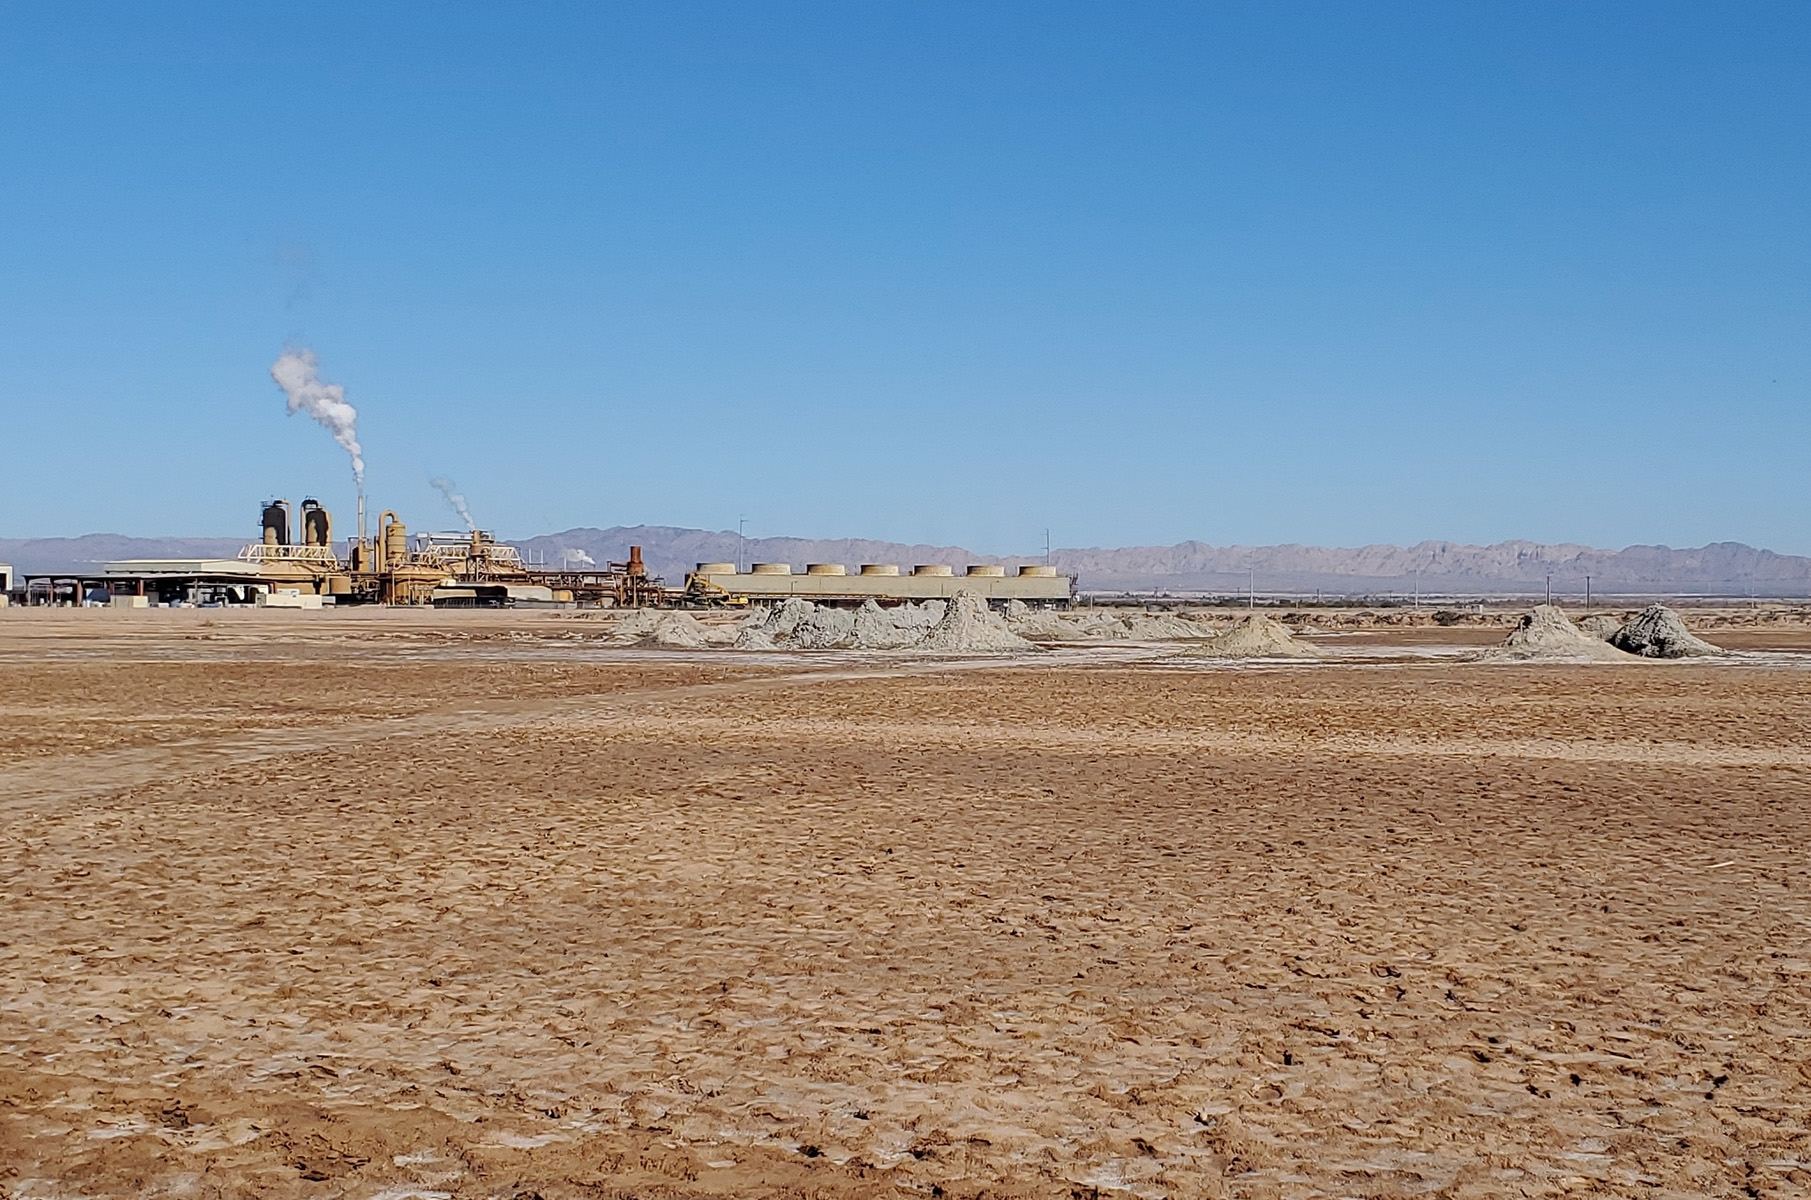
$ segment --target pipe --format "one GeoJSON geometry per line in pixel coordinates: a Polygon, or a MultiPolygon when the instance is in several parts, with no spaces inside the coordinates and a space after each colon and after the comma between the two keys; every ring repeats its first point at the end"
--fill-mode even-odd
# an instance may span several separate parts
{"type": "Polygon", "coordinates": [[[395,513],[389,510],[383,510],[378,517],[379,525],[375,548],[375,565],[377,572],[383,573],[393,568],[389,562],[390,539],[387,532],[392,524],[400,524],[395,513]]]}

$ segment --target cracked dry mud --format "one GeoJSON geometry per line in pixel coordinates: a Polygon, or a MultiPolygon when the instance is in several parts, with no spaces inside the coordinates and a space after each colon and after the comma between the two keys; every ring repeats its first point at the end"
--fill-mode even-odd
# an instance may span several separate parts
{"type": "Polygon", "coordinates": [[[1811,672],[1725,664],[1498,667],[1436,661],[1205,669],[1056,655],[980,665],[605,652],[554,622],[492,617],[159,619],[104,613],[0,619],[6,714],[0,752],[0,1188],[7,1196],[552,1197],[1802,1195],[1811,1185],[1811,878],[1804,855],[1811,762],[1811,672]]]}

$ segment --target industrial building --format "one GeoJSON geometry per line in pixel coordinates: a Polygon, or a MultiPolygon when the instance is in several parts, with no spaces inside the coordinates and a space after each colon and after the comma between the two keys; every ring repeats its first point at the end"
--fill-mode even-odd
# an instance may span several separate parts
{"type": "Polygon", "coordinates": [[[26,577],[23,597],[28,604],[114,604],[119,606],[240,604],[309,609],[328,604],[430,604],[455,607],[552,606],[640,606],[670,599],[660,580],[648,574],[635,546],[628,561],[580,570],[529,566],[513,547],[500,544],[488,533],[410,535],[394,512],[379,513],[376,536],[365,537],[362,505],[359,515],[361,534],[346,540],[343,554],[334,548],[332,515],[313,498],[302,501],[297,529],[289,503],[278,498],[261,506],[259,536],[230,559],[132,559],[100,563],[97,571],[48,573],[26,577]]]}
{"type": "Polygon", "coordinates": [[[1021,564],[1008,575],[1008,568],[996,565],[970,564],[960,576],[949,564],[920,564],[904,575],[895,564],[862,564],[854,574],[841,564],[808,564],[803,575],[794,573],[790,564],[756,563],[745,573],[729,562],[700,563],[687,578],[687,594],[702,600],[718,597],[737,602],[776,602],[797,596],[817,603],[854,604],[868,599],[895,602],[947,599],[961,592],[973,593],[997,607],[1015,599],[1034,607],[1068,607],[1075,594],[1075,578],[1059,574],[1054,567],[1040,564],[1021,564]]]}
{"type": "MultiPolygon", "coordinates": [[[[920,564],[905,573],[895,564],[862,564],[853,572],[841,564],[808,564],[801,575],[790,564],[756,563],[746,572],[727,562],[699,563],[680,589],[670,589],[648,572],[639,547],[631,546],[627,561],[587,567],[530,565],[517,550],[480,531],[411,535],[393,511],[379,513],[374,536],[367,537],[361,502],[358,533],[336,550],[332,516],[318,501],[306,498],[294,513],[286,500],[274,499],[260,507],[258,537],[232,558],[119,560],[96,564],[97,570],[28,575],[21,594],[26,604],[143,606],[226,605],[303,608],[350,604],[431,605],[446,607],[707,607],[779,602],[794,596],[829,605],[854,605],[870,599],[889,604],[949,598],[967,591],[998,607],[1015,600],[1036,607],[1069,607],[1075,594],[1075,580],[1046,564],[969,565],[960,572],[946,564],[920,564]]],[[[10,568],[0,567],[0,576],[10,585],[10,568]]]]}

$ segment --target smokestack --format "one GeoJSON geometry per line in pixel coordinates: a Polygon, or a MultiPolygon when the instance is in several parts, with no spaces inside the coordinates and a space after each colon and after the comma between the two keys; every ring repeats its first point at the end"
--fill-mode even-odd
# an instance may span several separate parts
{"type": "Polygon", "coordinates": [[[438,476],[430,481],[431,486],[438,490],[463,521],[469,532],[477,532],[477,527],[469,511],[465,498],[457,490],[457,485],[449,479],[438,476]]]}
{"type": "Polygon", "coordinates": [[[325,384],[318,378],[318,360],[310,349],[285,350],[269,370],[272,378],[286,392],[288,412],[292,416],[299,411],[305,412],[332,435],[334,439],[349,455],[356,485],[362,497],[365,466],[356,430],[357,410],[345,401],[343,388],[336,384],[325,384]]]}

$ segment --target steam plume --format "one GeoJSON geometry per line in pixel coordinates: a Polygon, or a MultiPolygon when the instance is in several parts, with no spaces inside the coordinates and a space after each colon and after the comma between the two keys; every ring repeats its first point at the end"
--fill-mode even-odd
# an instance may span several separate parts
{"type": "Polygon", "coordinates": [[[270,369],[271,377],[286,392],[289,415],[304,411],[331,434],[335,440],[349,455],[356,484],[362,495],[365,466],[356,430],[357,410],[345,401],[343,388],[338,384],[323,384],[318,377],[318,360],[311,350],[302,348],[284,352],[270,369]]]}
{"type": "Polygon", "coordinates": [[[457,491],[457,486],[452,480],[442,477],[436,477],[430,481],[431,485],[440,492],[466,525],[468,532],[477,532],[477,527],[469,511],[465,498],[457,491]]]}
{"type": "Polygon", "coordinates": [[[562,562],[569,565],[596,566],[595,560],[586,551],[576,548],[566,548],[561,551],[562,562]]]}

